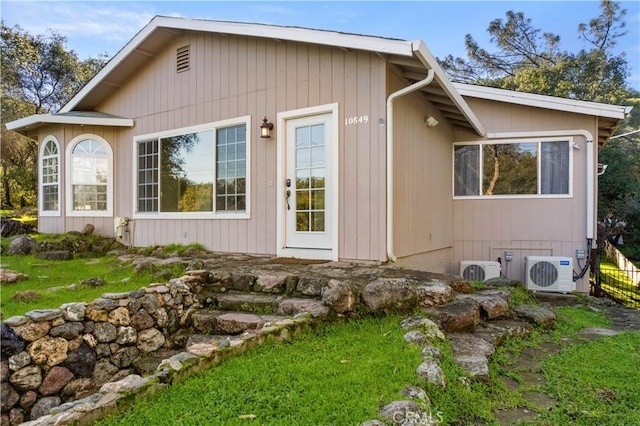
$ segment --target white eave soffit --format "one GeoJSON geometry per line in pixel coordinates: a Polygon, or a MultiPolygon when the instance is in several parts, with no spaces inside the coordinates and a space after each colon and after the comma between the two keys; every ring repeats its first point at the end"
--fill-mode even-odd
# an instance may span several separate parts
{"type": "Polygon", "coordinates": [[[6,123],[7,130],[21,131],[47,124],[60,124],[85,125],[123,127],[134,127],[134,119],[103,117],[88,117],[68,116],[52,114],[37,114],[21,119],[6,123]]]}

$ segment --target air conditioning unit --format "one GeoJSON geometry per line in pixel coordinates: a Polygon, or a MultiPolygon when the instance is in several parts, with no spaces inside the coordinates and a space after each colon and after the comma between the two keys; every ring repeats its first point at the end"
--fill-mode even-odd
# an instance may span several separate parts
{"type": "Polygon", "coordinates": [[[526,256],[525,261],[526,283],[527,289],[535,291],[554,292],[573,292],[576,288],[573,278],[573,259],[568,257],[532,256],[526,256]]]}
{"type": "Polygon", "coordinates": [[[460,276],[469,281],[481,281],[483,282],[489,279],[500,277],[501,271],[501,266],[499,262],[493,261],[484,261],[464,260],[460,262],[460,276]]]}

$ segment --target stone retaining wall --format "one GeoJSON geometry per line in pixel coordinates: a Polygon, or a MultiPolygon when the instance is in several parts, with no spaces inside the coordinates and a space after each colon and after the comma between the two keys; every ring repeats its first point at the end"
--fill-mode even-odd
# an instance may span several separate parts
{"type": "MultiPolygon", "coordinates": [[[[213,293],[227,290],[223,285],[230,284],[229,288],[246,285],[246,281],[257,282],[257,277],[234,277],[230,274],[221,277],[204,271],[195,271],[165,284],[153,284],[147,288],[123,293],[108,293],[90,303],[68,303],[57,309],[32,311],[22,316],[9,318],[2,323],[2,357],[1,368],[2,390],[2,424],[16,424],[43,416],[62,403],[82,399],[96,393],[105,383],[117,381],[144,370],[144,363],[136,364],[149,354],[169,357],[184,349],[184,340],[177,337],[191,326],[191,315],[212,302],[213,293]]],[[[233,347],[242,345],[246,339],[283,331],[307,322],[306,318],[289,321],[260,322],[261,327],[251,334],[228,339],[225,344],[195,346],[207,357],[233,347]]]]}
{"type": "Polygon", "coordinates": [[[441,281],[419,281],[403,278],[380,278],[360,284],[321,276],[301,277],[287,274],[255,275],[216,271],[199,270],[188,272],[184,277],[126,293],[108,293],[90,303],[68,303],[57,309],[38,310],[2,322],[2,425],[37,419],[33,424],[64,424],[96,418],[115,407],[117,400],[126,400],[132,389],[154,393],[159,386],[180,377],[186,360],[190,369],[211,366],[227,356],[270,337],[285,339],[314,319],[347,314],[358,311],[379,312],[445,303],[453,297],[453,288],[441,281]],[[251,311],[255,313],[234,315],[216,310],[251,311]],[[229,334],[227,338],[212,335],[229,334]]]}

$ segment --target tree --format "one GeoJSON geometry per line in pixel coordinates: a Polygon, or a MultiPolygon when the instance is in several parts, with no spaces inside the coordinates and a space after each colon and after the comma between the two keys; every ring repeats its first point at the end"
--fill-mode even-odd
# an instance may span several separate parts
{"type": "Polygon", "coordinates": [[[34,36],[27,33],[18,26],[10,27],[1,22],[1,42],[2,56],[0,60],[0,69],[2,76],[1,90],[2,154],[0,161],[1,175],[2,204],[7,207],[13,207],[17,198],[22,206],[35,203],[37,183],[36,163],[37,157],[37,142],[12,132],[7,132],[4,123],[33,114],[56,112],[65,103],[106,63],[106,55],[81,61],[73,50],[66,50],[66,40],[63,36],[51,31],[46,36],[40,35],[34,36]]]}
{"type": "Polygon", "coordinates": [[[626,35],[624,19],[626,12],[618,3],[605,0],[601,4],[601,14],[589,22],[578,26],[578,32],[589,48],[573,54],[560,49],[560,36],[539,30],[522,12],[507,11],[506,20],[496,19],[489,24],[490,41],[497,48],[494,52],[481,48],[471,35],[467,34],[465,41],[468,60],[450,55],[439,61],[450,78],[455,81],[485,85],[519,91],[608,103],[619,103],[629,95],[624,84],[629,73],[625,53],[614,55],[612,50],[619,38],[626,35]]]}

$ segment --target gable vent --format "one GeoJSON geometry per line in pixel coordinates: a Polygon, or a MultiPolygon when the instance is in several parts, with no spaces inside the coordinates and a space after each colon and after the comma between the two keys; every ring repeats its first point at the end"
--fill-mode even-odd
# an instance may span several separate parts
{"type": "Polygon", "coordinates": [[[186,71],[190,69],[190,46],[188,45],[177,49],[176,62],[176,71],[179,73],[186,71]]]}

